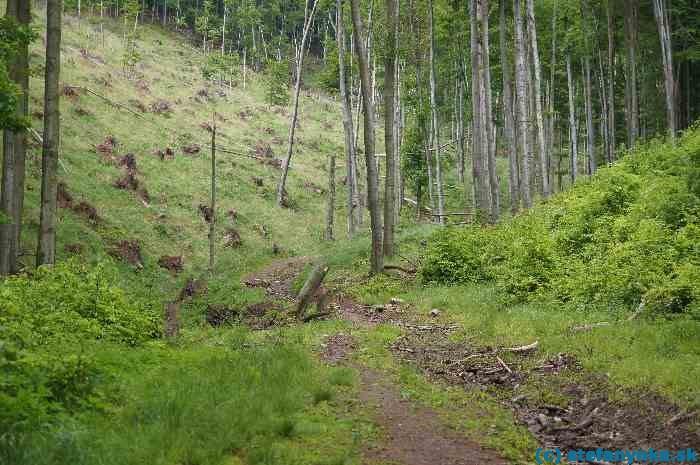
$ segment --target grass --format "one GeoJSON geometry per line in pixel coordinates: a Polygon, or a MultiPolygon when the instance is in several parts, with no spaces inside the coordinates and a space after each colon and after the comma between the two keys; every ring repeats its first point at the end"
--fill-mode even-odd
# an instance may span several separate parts
{"type": "Polygon", "coordinates": [[[145,349],[124,350],[105,346],[96,351],[100,361],[116,378],[106,385],[106,396],[116,399],[105,412],[90,412],[67,419],[54,428],[35,433],[6,457],[12,464],[164,464],[185,463],[206,465],[224,463],[234,455],[248,464],[326,464],[331,457],[349,458],[357,454],[352,430],[357,424],[351,414],[339,419],[335,415],[343,399],[337,400],[337,391],[350,392],[352,387],[347,374],[319,365],[294,335],[289,334],[276,341],[262,340],[244,330],[224,332],[219,340],[210,339],[208,344],[197,343],[177,348],[152,346],[145,349]]]}

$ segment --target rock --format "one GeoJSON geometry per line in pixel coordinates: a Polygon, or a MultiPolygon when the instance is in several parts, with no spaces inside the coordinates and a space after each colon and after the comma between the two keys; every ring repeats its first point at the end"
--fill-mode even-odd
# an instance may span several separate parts
{"type": "Polygon", "coordinates": [[[542,427],[547,427],[549,423],[549,421],[547,417],[543,414],[541,413],[537,415],[537,420],[542,427]]]}
{"type": "Polygon", "coordinates": [[[440,316],[441,313],[440,310],[436,309],[432,309],[429,314],[432,317],[436,317],[440,316]]]}
{"type": "Polygon", "coordinates": [[[396,297],[394,297],[390,299],[390,304],[395,305],[400,305],[404,304],[404,300],[401,299],[396,297]]]}

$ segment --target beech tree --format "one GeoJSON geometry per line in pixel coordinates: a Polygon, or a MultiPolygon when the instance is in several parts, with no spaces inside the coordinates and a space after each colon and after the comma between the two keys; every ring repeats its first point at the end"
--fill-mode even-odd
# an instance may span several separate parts
{"type": "Polygon", "coordinates": [[[367,180],[367,200],[370,217],[370,225],[372,241],[372,245],[370,265],[372,274],[383,272],[383,262],[382,241],[383,237],[382,224],[378,193],[379,189],[377,167],[375,153],[375,118],[371,95],[372,90],[370,70],[366,46],[362,39],[364,37],[359,0],[351,0],[351,12],[352,16],[354,41],[358,60],[363,106],[364,128],[364,145],[367,180]]]}
{"type": "Polygon", "coordinates": [[[29,97],[29,60],[28,47],[33,35],[29,29],[31,14],[29,1],[8,0],[6,16],[2,25],[2,35],[5,43],[0,52],[0,60],[9,63],[9,69],[0,68],[0,85],[3,113],[0,117],[0,127],[4,129],[3,136],[3,154],[2,177],[0,183],[0,277],[19,271],[18,256],[20,252],[24,190],[26,147],[26,132],[29,97]],[[2,215],[7,218],[3,222],[2,215]]]}
{"type": "Polygon", "coordinates": [[[56,248],[56,218],[57,196],[57,170],[60,142],[60,105],[59,90],[61,31],[62,0],[47,0],[46,70],[45,75],[44,108],[44,125],[42,161],[41,203],[38,241],[36,261],[37,265],[54,264],[56,248]]]}

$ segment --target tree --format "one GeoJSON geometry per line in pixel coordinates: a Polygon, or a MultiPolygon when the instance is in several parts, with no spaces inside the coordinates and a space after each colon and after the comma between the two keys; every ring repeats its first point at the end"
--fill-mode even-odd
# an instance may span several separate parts
{"type": "Polygon", "coordinates": [[[626,60],[626,71],[625,76],[626,80],[625,93],[627,130],[628,134],[628,144],[630,147],[635,144],[639,136],[639,111],[637,81],[637,57],[638,35],[638,5],[637,0],[625,0],[625,35],[627,55],[626,60]]]}
{"type": "Polygon", "coordinates": [[[534,8],[534,0],[527,0],[527,20],[531,54],[534,71],[534,81],[532,85],[534,92],[533,96],[535,105],[535,120],[537,127],[537,138],[539,149],[540,166],[542,182],[542,193],[545,198],[549,197],[550,193],[550,187],[547,156],[547,149],[545,139],[545,133],[541,94],[541,89],[542,83],[540,62],[534,8]]]}
{"type": "Polygon", "coordinates": [[[372,90],[367,52],[365,44],[362,40],[364,36],[360,9],[359,0],[351,0],[351,7],[354,40],[358,59],[364,114],[364,128],[365,160],[367,176],[367,194],[372,241],[371,260],[371,274],[383,272],[382,233],[382,227],[381,214],[379,209],[378,188],[378,178],[375,154],[375,129],[374,112],[371,102],[371,94],[372,90]]]}
{"type": "Polygon", "coordinates": [[[334,220],[335,198],[335,174],[336,166],[335,153],[332,152],[329,157],[328,178],[328,200],[326,220],[326,227],[324,235],[324,239],[328,241],[334,240],[334,220]]]}
{"type": "Polygon", "coordinates": [[[530,163],[531,155],[529,141],[529,130],[528,123],[529,119],[528,108],[527,110],[529,98],[527,90],[527,83],[529,72],[525,65],[526,51],[526,47],[523,29],[523,20],[521,8],[521,0],[514,0],[515,47],[516,61],[516,82],[517,108],[516,119],[518,127],[518,136],[519,140],[518,144],[519,157],[521,165],[521,177],[520,181],[522,198],[525,208],[532,208],[532,200],[530,190],[530,163]]]}
{"type": "Polygon", "coordinates": [[[284,202],[286,181],[293,152],[294,138],[298,118],[299,98],[302,76],[303,62],[309,31],[313,23],[313,19],[319,0],[307,0],[305,5],[305,10],[302,40],[296,51],[296,79],[293,103],[293,110],[290,123],[287,154],[283,164],[281,177],[277,189],[277,205],[282,206],[284,202]],[[313,4],[309,10],[309,2],[313,2],[313,4]]]}
{"type": "Polygon", "coordinates": [[[343,6],[343,0],[336,0],[336,37],[338,48],[339,76],[339,87],[341,104],[343,115],[344,140],[346,161],[347,207],[347,214],[348,232],[351,237],[355,234],[359,221],[357,217],[359,213],[359,197],[357,181],[357,164],[352,111],[350,97],[347,87],[347,80],[345,58],[345,49],[346,45],[343,6]]]}
{"type": "Polygon", "coordinates": [[[60,108],[59,89],[62,0],[47,0],[46,70],[45,75],[44,112],[44,134],[43,139],[42,162],[41,203],[37,254],[36,259],[37,266],[47,264],[54,264],[56,247],[57,170],[60,142],[60,108]]]}
{"type": "Polygon", "coordinates": [[[440,132],[438,114],[437,89],[435,40],[433,0],[428,0],[428,19],[430,42],[430,100],[432,120],[431,143],[430,151],[435,153],[435,181],[437,185],[437,211],[440,223],[444,221],[444,210],[445,202],[442,177],[441,156],[441,152],[439,136],[440,132]]]}
{"type": "Polygon", "coordinates": [[[3,19],[2,34],[4,45],[0,51],[0,58],[10,65],[10,70],[0,69],[0,89],[3,95],[0,105],[3,109],[0,125],[4,130],[3,141],[3,159],[0,201],[0,213],[7,217],[7,223],[3,222],[0,214],[0,276],[19,272],[17,259],[20,249],[24,187],[26,148],[26,132],[28,108],[29,73],[28,58],[28,45],[33,36],[29,27],[31,20],[30,1],[8,0],[6,18],[3,19]]]}
{"type": "Polygon", "coordinates": [[[578,173],[578,159],[577,128],[574,99],[574,88],[571,64],[571,58],[570,53],[567,53],[566,62],[568,90],[569,115],[570,139],[571,143],[570,147],[571,177],[572,184],[576,181],[578,173]]]}
{"type": "Polygon", "coordinates": [[[520,200],[519,197],[519,183],[517,151],[515,145],[512,85],[512,71],[508,56],[506,33],[506,22],[505,5],[507,0],[500,0],[499,37],[502,73],[503,91],[503,108],[505,147],[509,162],[509,190],[511,201],[511,212],[514,214],[518,212],[520,200]]]}
{"type": "Polygon", "coordinates": [[[390,257],[394,255],[394,232],[395,226],[394,222],[396,169],[395,168],[395,152],[397,142],[396,138],[397,134],[395,126],[396,112],[395,108],[396,52],[396,44],[398,28],[398,0],[385,0],[387,27],[387,49],[385,55],[384,115],[385,151],[386,169],[384,199],[384,217],[383,252],[385,256],[390,257]]]}
{"type": "Polygon", "coordinates": [[[666,0],[653,0],[654,14],[658,29],[661,48],[661,52],[664,80],[665,97],[667,120],[667,127],[673,142],[676,143],[676,127],[677,123],[674,72],[673,69],[673,53],[671,41],[671,29],[668,10],[666,0]]]}

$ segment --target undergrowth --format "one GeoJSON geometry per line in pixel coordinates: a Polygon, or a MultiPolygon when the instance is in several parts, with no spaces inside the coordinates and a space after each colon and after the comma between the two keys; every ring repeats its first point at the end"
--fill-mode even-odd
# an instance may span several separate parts
{"type": "Polygon", "coordinates": [[[700,316],[700,192],[697,167],[700,160],[700,129],[687,131],[676,147],[655,140],[630,152],[616,165],[601,170],[590,179],[581,180],[574,188],[542,203],[532,210],[494,227],[471,227],[441,230],[435,234],[424,257],[421,275],[424,281],[435,283],[472,283],[495,282],[499,290],[513,302],[552,299],[579,309],[599,308],[614,312],[620,309],[637,309],[643,301],[643,310],[651,314],[700,316]]]}

